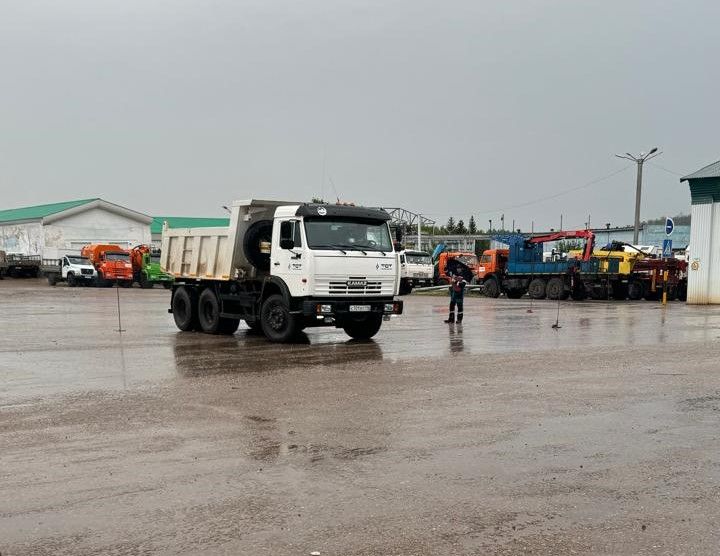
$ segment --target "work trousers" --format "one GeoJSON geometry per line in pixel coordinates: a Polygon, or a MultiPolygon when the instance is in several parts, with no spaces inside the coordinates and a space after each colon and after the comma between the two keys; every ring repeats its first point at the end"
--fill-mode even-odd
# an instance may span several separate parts
{"type": "Polygon", "coordinates": [[[449,320],[454,321],[455,319],[455,311],[457,307],[457,322],[462,322],[463,318],[463,297],[459,297],[451,296],[449,308],[449,320]]]}

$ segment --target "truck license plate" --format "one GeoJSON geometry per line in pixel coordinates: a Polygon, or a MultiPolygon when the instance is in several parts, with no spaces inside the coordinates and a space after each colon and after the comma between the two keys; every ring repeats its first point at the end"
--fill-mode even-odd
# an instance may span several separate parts
{"type": "Polygon", "coordinates": [[[350,305],[349,307],[349,311],[352,312],[369,312],[371,309],[370,305],[350,305]]]}

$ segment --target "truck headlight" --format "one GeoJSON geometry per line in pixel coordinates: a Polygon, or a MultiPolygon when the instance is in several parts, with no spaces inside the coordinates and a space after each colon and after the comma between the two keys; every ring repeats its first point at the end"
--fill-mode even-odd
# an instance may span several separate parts
{"type": "Polygon", "coordinates": [[[384,312],[391,313],[395,312],[394,311],[394,304],[390,303],[388,303],[384,305],[384,312]]]}
{"type": "Polygon", "coordinates": [[[332,305],[324,304],[318,304],[316,307],[316,312],[319,313],[332,313],[332,305]]]}

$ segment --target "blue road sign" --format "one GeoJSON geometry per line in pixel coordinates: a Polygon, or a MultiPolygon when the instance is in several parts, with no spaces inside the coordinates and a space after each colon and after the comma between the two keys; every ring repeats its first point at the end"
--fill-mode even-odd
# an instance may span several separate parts
{"type": "Polygon", "coordinates": [[[672,234],[674,229],[674,222],[672,218],[668,217],[666,219],[665,227],[665,231],[668,236],[672,234]]]}
{"type": "Polygon", "coordinates": [[[663,242],[662,256],[665,258],[670,257],[672,257],[672,240],[670,239],[664,239],[663,242]]]}

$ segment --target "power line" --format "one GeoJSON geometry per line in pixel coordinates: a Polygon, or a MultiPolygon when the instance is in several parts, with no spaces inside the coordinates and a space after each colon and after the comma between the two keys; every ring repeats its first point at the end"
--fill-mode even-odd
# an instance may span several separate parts
{"type": "MultiPolygon", "coordinates": [[[[576,191],[584,189],[601,182],[609,179],[631,168],[633,165],[628,165],[622,168],[604,176],[593,180],[582,185],[576,187],[561,191],[552,195],[539,198],[521,203],[500,208],[472,213],[480,215],[495,213],[528,206],[548,201],[576,191]]],[[[443,215],[443,213],[431,213],[423,212],[424,215],[443,215]]]]}
{"type": "Polygon", "coordinates": [[[678,177],[682,177],[686,174],[682,174],[669,169],[662,166],[656,163],[654,163],[650,162],[649,164],[670,174],[674,175],[678,177]]]}

